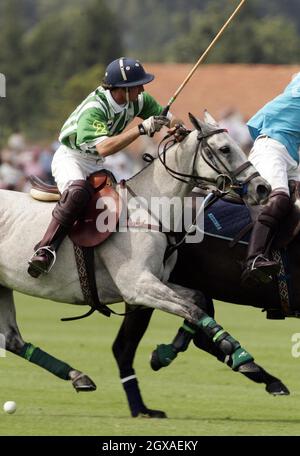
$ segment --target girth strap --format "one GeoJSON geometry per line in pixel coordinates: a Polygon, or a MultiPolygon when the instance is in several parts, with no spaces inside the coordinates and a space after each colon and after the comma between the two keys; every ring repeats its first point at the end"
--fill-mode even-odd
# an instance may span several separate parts
{"type": "Polygon", "coordinates": [[[81,247],[73,244],[79,279],[85,303],[89,305],[91,309],[83,315],[75,317],[69,317],[61,318],[61,321],[70,321],[82,319],[89,316],[97,311],[108,317],[112,314],[120,316],[124,316],[137,310],[136,308],[127,312],[121,313],[116,312],[100,302],[97,289],[94,264],[94,247],[81,247]]]}
{"type": "Polygon", "coordinates": [[[241,229],[237,234],[232,241],[229,242],[229,248],[231,248],[235,247],[244,236],[250,232],[250,231],[253,227],[253,222],[250,222],[241,229]]]}
{"type": "Polygon", "coordinates": [[[280,251],[276,249],[272,251],[272,256],[275,261],[279,264],[280,264],[280,271],[277,278],[278,280],[278,287],[280,298],[281,307],[284,315],[287,316],[291,313],[291,309],[289,293],[288,284],[288,280],[280,251]]]}
{"type": "Polygon", "coordinates": [[[79,279],[85,303],[89,305],[91,308],[88,312],[80,316],[76,317],[62,318],[61,321],[69,321],[81,319],[86,317],[97,311],[108,317],[111,315],[112,311],[105,305],[100,302],[97,289],[95,276],[94,261],[94,248],[90,247],[81,247],[73,244],[79,279]]]}

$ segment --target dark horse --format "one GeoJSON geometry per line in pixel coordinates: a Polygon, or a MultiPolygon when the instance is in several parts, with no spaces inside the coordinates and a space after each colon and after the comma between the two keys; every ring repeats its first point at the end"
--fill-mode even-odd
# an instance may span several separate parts
{"type": "MultiPolygon", "coordinates": [[[[280,319],[285,318],[282,309],[282,299],[279,292],[278,282],[274,280],[269,284],[261,286],[243,286],[240,281],[241,265],[246,253],[246,242],[236,242],[234,246],[228,241],[205,234],[203,241],[199,243],[183,243],[178,250],[178,259],[170,281],[192,289],[201,290],[207,297],[207,312],[210,316],[214,316],[214,308],[212,298],[226,302],[251,306],[266,310],[267,318],[280,319]]],[[[125,316],[113,346],[113,352],[118,365],[121,379],[128,401],[132,416],[142,416],[162,418],[166,416],[164,412],[157,410],[152,410],[145,406],[139,388],[133,365],[136,350],[148,326],[153,310],[147,309],[140,311],[129,313],[125,316]]],[[[194,335],[188,335],[180,328],[172,344],[159,346],[161,353],[156,350],[152,353],[151,366],[155,370],[167,365],[176,357],[178,352],[186,350],[191,339],[197,347],[209,353],[221,361],[230,365],[224,354],[216,345],[212,343],[204,333],[199,331],[194,335]],[[168,358],[170,354],[170,348],[173,353],[173,359],[168,358]],[[164,355],[166,347],[168,355],[164,355]]],[[[289,297],[291,308],[291,316],[297,316],[300,309],[300,284],[299,280],[300,260],[300,247],[299,236],[296,236],[282,252],[285,258],[285,272],[288,276],[289,297]]],[[[267,373],[264,369],[254,363],[248,363],[237,370],[255,382],[265,384],[267,392],[274,395],[290,394],[288,390],[280,380],[267,373]]],[[[197,198],[200,194],[194,192],[193,197],[197,198]]],[[[298,229],[297,222],[292,226],[298,229]]]]}

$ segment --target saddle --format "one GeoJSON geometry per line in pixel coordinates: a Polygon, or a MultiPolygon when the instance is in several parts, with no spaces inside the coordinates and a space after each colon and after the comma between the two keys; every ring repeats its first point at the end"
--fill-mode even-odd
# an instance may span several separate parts
{"type": "MultiPolygon", "coordinates": [[[[70,231],[69,236],[75,245],[82,247],[94,247],[99,245],[107,239],[114,231],[118,223],[122,209],[120,199],[118,194],[114,188],[116,181],[113,174],[106,170],[92,174],[88,179],[95,190],[95,192],[88,205],[84,214],[74,225],[70,231]],[[109,219],[109,228],[105,229],[105,225],[103,223],[100,230],[97,221],[100,214],[105,215],[104,220],[109,219]]],[[[35,176],[30,176],[30,180],[32,187],[30,194],[34,199],[45,202],[53,202],[60,200],[60,195],[57,186],[44,183],[42,180],[35,176]]]]}

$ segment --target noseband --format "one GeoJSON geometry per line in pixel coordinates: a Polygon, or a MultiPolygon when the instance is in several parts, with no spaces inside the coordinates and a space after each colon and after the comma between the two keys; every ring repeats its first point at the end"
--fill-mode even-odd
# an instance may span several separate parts
{"type": "MultiPolygon", "coordinates": [[[[175,144],[175,140],[168,141],[164,146],[162,153],[157,156],[169,174],[176,179],[189,184],[190,180],[194,181],[196,187],[201,182],[214,183],[217,187],[217,188],[224,192],[227,187],[236,192],[240,197],[244,196],[247,192],[248,183],[255,177],[259,176],[259,172],[255,172],[249,176],[246,180],[241,181],[236,178],[244,171],[252,165],[249,161],[247,161],[237,168],[231,171],[216,152],[208,143],[206,139],[216,134],[228,132],[226,129],[217,129],[204,135],[200,131],[197,137],[198,141],[193,160],[193,173],[189,175],[172,169],[166,164],[166,152],[171,146],[175,144]],[[216,179],[212,179],[194,174],[197,156],[199,152],[207,165],[219,174],[216,179]],[[189,180],[182,179],[187,177],[189,180]]],[[[159,146],[164,142],[166,138],[164,138],[161,142],[159,146]]]]}

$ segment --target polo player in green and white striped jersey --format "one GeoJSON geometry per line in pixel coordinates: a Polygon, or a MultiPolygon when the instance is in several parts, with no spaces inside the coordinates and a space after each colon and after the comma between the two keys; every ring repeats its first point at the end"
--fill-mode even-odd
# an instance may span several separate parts
{"type": "MultiPolygon", "coordinates": [[[[152,136],[164,126],[168,126],[175,135],[181,122],[170,113],[166,116],[162,116],[163,108],[150,94],[144,92],[143,86],[154,79],[154,75],[145,72],[144,68],[138,60],[122,57],[110,63],[106,70],[103,83],[82,102],[69,117],[63,126],[59,138],[61,145],[54,155],[52,165],[52,173],[62,197],[53,210],[51,222],[44,236],[29,263],[28,273],[33,277],[37,277],[42,273],[48,272],[55,260],[55,252],[75,222],[80,217],[93,194],[93,189],[87,179],[91,174],[105,168],[105,157],[120,151],[125,148],[141,135],[152,136]],[[138,125],[124,131],[127,126],[135,117],[139,117],[144,121],[138,125]]],[[[181,133],[177,133],[177,139],[182,140],[181,133]]]]}

